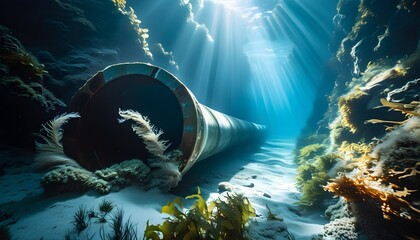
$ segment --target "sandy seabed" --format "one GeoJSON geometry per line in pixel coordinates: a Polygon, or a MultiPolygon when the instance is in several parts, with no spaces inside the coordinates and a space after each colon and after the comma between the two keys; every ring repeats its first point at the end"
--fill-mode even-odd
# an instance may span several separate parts
{"type": "MultiPolygon", "coordinates": [[[[75,231],[72,223],[74,214],[78,210],[80,205],[85,205],[87,209],[93,208],[97,209],[100,202],[104,199],[111,201],[119,208],[123,209],[125,219],[129,218],[136,225],[138,235],[142,238],[147,220],[152,224],[161,223],[166,216],[160,213],[162,206],[174,200],[177,196],[184,197],[196,192],[199,185],[204,199],[210,200],[218,198],[220,194],[218,190],[219,183],[223,182],[236,192],[241,193],[248,197],[258,215],[267,216],[267,204],[274,214],[284,219],[289,232],[297,239],[310,239],[313,235],[322,233],[324,225],[327,221],[320,212],[301,216],[295,204],[299,194],[295,186],[295,166],[293,162],[293,156],[294,142],[280,139],[270,139],[260,146],[253,149],[237,149],[214,156],[196,164],[184,177],[180,185],[170,193],[163,193],[157,189],[145,190],[141,187],[131,186],[104,196],[89,192],[84,194],[69,194],[53,197],[45,197],[40,183],[41,173],[35,173],[28,167],[19,167],[6,169],[6,174],[0,177],[0,203],[3,209],[13,209],[16,223],[9,225],[10,232],[13,240],[51,240],[64,239],[65,233],[75,231]]],[[[99,232],[100,228],[109,228],[109,224],[105,224],[92,222],[85,231],[80,233],[79,239],[87,239],[91,236],[95,239],[100,239],[99,232]]],[[[184,201],[187,206],[193,202],[184,201]]],[[[274,236],[266,239],[278,239],[274,236]]]]}

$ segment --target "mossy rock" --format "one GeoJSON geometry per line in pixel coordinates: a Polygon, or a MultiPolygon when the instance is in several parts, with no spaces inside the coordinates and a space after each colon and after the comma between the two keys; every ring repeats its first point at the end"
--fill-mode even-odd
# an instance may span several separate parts
{"type": "Polygon", "coordinates": [[[77,167],[69,166],[61,166],[53,170],[52,170],[44,175],[41,180],[41,184],[44,188],[46,195],[56,195],[69,192],[85,192],[89,190],[94,190],[101,193],[108,193],[111,189],[111,185],[106,181],[97,177],[91,172],[85,169],[77,167]]]}
{"type": "Polygon", "coordinates": [[[139,160],[129,160],[118,164],[112,165],[111,167],[93,172],[80,167],[68,166],[64,165],[56,168],[50,171],[43,176],[41,180],[41,184],[44,188],[46,195],[55,195],[70,192],[84,192],[92,190],[102,194],[106,194],[113,190],[116,190],[131,184],[141,185],[145,185],[149,183],[151,179],[151,169],[139,160]]]}

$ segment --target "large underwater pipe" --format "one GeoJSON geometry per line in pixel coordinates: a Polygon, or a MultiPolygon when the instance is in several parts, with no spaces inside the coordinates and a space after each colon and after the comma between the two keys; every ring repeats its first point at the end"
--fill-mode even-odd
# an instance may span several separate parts
{"type": "Polygon", "coordinates": [[[132,159],[148,159],[148,153],[142,140],[134,134],[129,124],[119,124],[117,119],[121,117],[117,114],[119,109],[136,111],[149,118],[151,123],[165,132],[160,138],[168,140],[171,145],[168,150],[179,149],[182,153],[182,159],[184,159],[179,168],[180,172],[184,173],[192,167],[194,163],[235,145],[248,141],[259,139],[264,135],[265,126],[228,116],[200,104],[186,86],[173,75],[161,68],[145,63],[124,63],[110,66],[97,73],[82,86],[72,99],[69,106],[71,111],[79,112],[81,117],[70,122],[64,129],[63,144],[65,153],[78,161],[80,165],[91,170],[101,169],[122,161],[132,159]]]}

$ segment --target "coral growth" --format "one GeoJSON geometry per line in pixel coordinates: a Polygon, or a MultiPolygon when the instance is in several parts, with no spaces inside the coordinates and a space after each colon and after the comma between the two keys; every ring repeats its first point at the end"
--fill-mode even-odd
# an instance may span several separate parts
{"type": "Polygon", "coordinates": [[[348,167],[353,171],[340,173],[338,177],[328,183],[325,189],[337,195],[342,196],[353,205],[353,209],[368,209],[373,212],[380,212],[385,220],[384,224],[392,224],[397,230],[392,230],[395,232],[400,232],[406,236],[415,235],[417,230],[410,227],[420,222],[420,207],[418,204],[419,194],[417,191],[420,187],[418,179],[420,153],[420,117],[416,117],[420,109],[418,105],[410,104],[399,104],[383,101],[384,105],[394,109],[402,111],[411,116],[398,127],[392,127],[393,131],[389,132],[376,147],[364,145],[357,147],[353,147],[359,145],[351,144],[338,150],[349,158],[348,167]],[[355,154],[348,154],[350,148],[355,154]]]}
{"type": "MultiPolygon", "coordinates": [[[[354,124],[350,114],[353,108],[354,108],[351,104],[363,96],[367,94],[362,91],[358,90],[354,90],[356,91],[351,92],[351,94],[344,96],[342,96],[339,100],[338,104],[341,117],[341,125],[344,127],[349,128],[351,133],[355,133],[357,131],[357,127],[354,124]]],[[[358,102],[354,103],[352,104],[358,104],[356,103],[358,102]]]]}
{"type": "MultiPolygon", "coordinates": [[[[310,119],[307,128],[315,129],[304,136],[316,135],[319,129],[329,128],[329,143],[328,150],[339,155],[342,160],[329,171],[341,171],[339,175],[325,187],[330,191],[347,199],[348,210],[351,214],[337,218],[332,217],[332,223],[326,226],[326,230],[344,226],[354,220],[357,226],[361,228],[369,239],[417,239],[420,233],[418,229],[419,209],[419,148],[419,83],[420,55],[418,27],[419,13],[420,9],[416,1],[407,0],[389,1],[363,0],[356,1],[340,0],[337,5],[337,14],[334,18],[335,28],[331,51],[336,53],[332,61],[337,72],[327,70],[325,74],[331,74],[335,85],[333,90],[328,96],[328,110],[322,119],[310,119]]],[[[301,174],[297,176],[303,181],[311,180],[314,166],[306,166],[300,168],[301,174]]],[[[316,104],[316,109],[323,108],[316,104]]],[[[319,140],[324,143],[328,141],[319,140]]]]}
{"type": "Polygon", "coordinates": [[[130,110],[126,111],[119,110],[120,117],[119,122],[130,120],[136,122],[132,126],[133,131],[144,141],[147,150],[153,157],[148,160],[149,166],[145,165],[141,160],[128,160],[94,172],[95,173],[83,168],[74,160],[65,155],[63,151],[62,138],[62,127],[69,119],[79,117],[78,113],[63,114],[55,118],[42,127],[40,134],[39,134],[44,143],[36,142],[37,151],[38,151],[35,161],[35,166],[39,169],[47,170],[52,169],[43,177],[41,182],[47,194],[56,194],[68,191],[86,191],[92,189],[102,193],[107,193],[113,190],[117,190],[132,183],[140,185],[147,185],[151,180],[151,170],[149,167],[153,168],[153,174],[159,181],[159,186],[166,190],[176,186],[181,179],[181,174],[178,168],[182,155],[180,151],[175,150],[165,153],[168,146],[167,141],[161,140],[159,138],[163,131],[157,131],[147,118],[136,112],[130,110]]]}
{"type": "Polygon", "coordinates": [[[219,199],[208,203],[204,200],[198,187],[198,193],[186,197],[186,199],[197,199],[192,207],[186,212],[183,211],[183,205],[181,199],[177,198],[171,203],[169,203],[162,208],[161,212],[170,215],[161,225],[147,225],[144,235],[145,239],[244,239],[245,235],[245,226],[249,219],[256,216],[254,209],[247,198],[240,195],[231,194],[227,193],[223,199],[219,199]]]}
{"type": "Polygon", "coordinates": [[[356,219],[352,218],[344,217],[346,218],[342,218],[336,219],[325,225],[324,228],[323,238],[321,239],[330,240],[358,240],[359,238],[357,234],[355,224],[356,226],[355,220],[356,219]]]}

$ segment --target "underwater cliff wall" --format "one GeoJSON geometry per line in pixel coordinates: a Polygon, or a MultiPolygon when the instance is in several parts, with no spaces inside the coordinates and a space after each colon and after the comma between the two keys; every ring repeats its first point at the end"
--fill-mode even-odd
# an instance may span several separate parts
{"type": "Polygon", "coordinates": [[[337,211],[330,209],[327,215],[331,217],[331,223],[326,225],[324,237],[338,237],[337,232],[358,238],[363,235],[371,239],[411,239],[419,234],[417,227],[419,220],[418,168],[420,159],[419,117],[420,113],[420,7],[417,1],[340,0],[337,5],[337,13],[334,17],[335,30],[331,50],[334,54],[324,70],[330,81],[330,89],[327,96],[319,96],[317,104],[314,109],[325,108],[323,112],[314,111],[305,128],[298,139],[296,151],[296,161],[299,166],[297,180],[303,193],[304,204],[311,206],[315,203],[326,206],[330,204],[332,195],[343,197],[345,204],[337,211]],[[336,212],[342,212],[340,217],[335,216],[336,212]],[[329,195],[326,190],[334,194],[329,195]]]}
{"type": "Polygon", "coordinates": [[[312,117],[308,122],[306,128],[301,134],[301,142],[315,133],[324,137],[330,134],[331,126],[337,134],[330,139],[338,145],[345,140],[358,141],[362,140],[369,141],[374,137],[382,137],[385,133],[385,129],[381,124],[375,125],[363,123],[367,120],[374,118],[387,118],[387,120],[399,120],[404,119],[401,115],[383,108],[377,108],[382,105],[379,100],[384,97],[389,101],[404,102],[408,103],[419,98],[418,93],[419,85],[418,81],[419,27],[419,8],[415,1],[369,1],[341,0],[337,6],[337,13],[333,19],[335,27],[333,40],[330,45],[332,53],[335,55],[325,67],[324,73],[329,79],[331,89],[327,97],[320,95],[316,109],[328,107],[326,112],[315,111],[312,117]]]}

